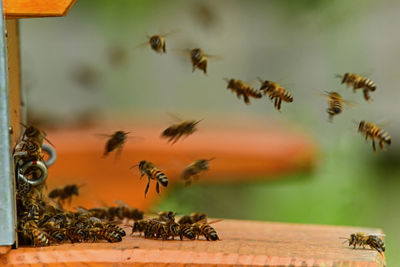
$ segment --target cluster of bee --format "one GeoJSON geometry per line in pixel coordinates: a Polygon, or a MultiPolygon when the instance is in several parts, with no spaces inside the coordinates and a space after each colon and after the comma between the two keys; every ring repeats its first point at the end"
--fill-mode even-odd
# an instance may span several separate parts
{"type": "Polygon", "coordinates": [[[115,218],[120,219],[130,219],[139,220],[143,218],[143,211],[128,207],[125,203],[115,207],[106,207],[87,210],[79,207],[77,212],[66,211],[62,206],[66,200],[70,202],[72,197],[79,194],[79,185],[68,185],[62,188],[58,188],[49,192],[47,197],[45,193],[45,179],[40,180],[40,183],[36,183],[38,179],[43,177],[47,178],[47,169],[36,167],[46,165],[38,165],[37,161],[43,162],[42,150],[43,140],[46,139],[46,133],[33,126],[26,126],[25,130],[19,141],[14,149],[14,158],[17,176],[17,207],[19,243],[24,244],[38,246],[46,246],[54,243],[73,242],[96,242],[101,240],[105,240],[109,242],[120,242],[126,234],[122,228],[115,224],[111,223],[115,218]],[[27,164],[31,165],[23,172],[19,171],[27,164]]]}
{"type": "Polygon", "coordinates": [[[368,246],[372,249],[374,249],[380,253],[382,254],[385,250],[385,245],[383,241],[383,240],[379,237],[384,235],[380,234],[382,235],[377,234],[371,235],[365,233],[359,232],[356,233],[352,233],[349,238],[346,238],[349,243],[349,246],[353,246],[353,250],[354,249],[358,246],[362,246],[364,249],[367,245],[368,246]]]}
{"type": "Polygon", "coordinates": [[[211,224],[221,221],[218,220],[207,222],[207,215],[203,213],[193,213],[190,215],[181,217],[176,223],[175,218],[175,213],[171,211],[166,212],[160,212],[157,217],[139,220],[134,222],[131,235],[138,233],[141,237],[143,232],[144,238],[157,239],[161,238],[162,240],[173,239],[178,236],[182,240],[185,238],[191,240],[199,239],[203,235],[208,241],[215,241],[219,240],[217,232],[210,224],[211,224]]]}

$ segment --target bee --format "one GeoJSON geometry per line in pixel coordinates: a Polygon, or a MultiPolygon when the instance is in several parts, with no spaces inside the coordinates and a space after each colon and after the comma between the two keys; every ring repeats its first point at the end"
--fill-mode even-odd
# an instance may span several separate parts
{"type": "Polygon", "coordinates": [[[266,80],[264,80],[260,78],[258,78],[261,83],[261,85],[260,90],[264,92],[264,95],[268,95],[271,101],[274,101],[274,107],[280,112],[281,108],[282,101],[290,103],[291,102],[293,102],[293,96],[284,88],[277,84],[277,83],[266,80]]]}
{"type": "Polygon", "coordinates": [[[201,222],[206,223],[207,221],[207,214],[200,212],[195,212],[190,215],[183,216],[179,219],[178,223],[181,224],[192,224],[197,222],[201,222]]]}
{"type": "Polygon", "coordinates": [[[367,78],[354,73],[345,73],[344,75],[336,74],[336,78],[337,77],[342,79],[341,84],[346,83],[347,87],[353,86],[353,92],[354,92],[358,89],[363,89],[363,91],[364,97],[366,101],[371,101],[371,99],[369,95],[369,93],[375,91],[376,89],[376,83],[371,80],[367,78]]]}
{"type": "Polygon", "coordinates": [[[106,157],[108,154],[116,149],[118,149],[117,152],[116,157],[118,157],[122,151],[123,144],[125,143],[127,136],[130,132],[116,131],[115,133],[109,136],[108,135],[109,139],[106,144],[104,154],[103,152],[103,157],[106,157]]]}
{"type": "Polygon", "coordinates": [[[167,187],[168,183],[168,179],[166,175],[160,170],[151,162],[143,160],[137,165],[135,165],[130,168],[138,167],[141,174],[140,179],[145,175],[147,176],[148,180],[148,182],[145,191],[145,197],[146,197],[150,184],[151,179],[152,180],[156,180],[157,184],[156,185],[156,190],[158,194],[161,190],[159,188],[160,184],[165,187],[167,187]]]}
{"type": "Polygon", "coordinates": [[[138,45],[137,47],[147,46],[148,45],[156,52],[161,54],[166,53],[166,37],[171,35],[177,31],[172,31],[166,34],[160,34],[149,36],[147,36],[147,41],[143,43],[138,45]]]}
{"type": "Polygon", "coordinates": [[[195,49],[188,50],[192,64],[192,72],[194,72],[196,68],[203,71],[205,75],[207,73],[208,58],[218,58],[217,56],[213,55],[208,55],[204,53],[204,51],[199,48],[193,48],[195,49]]]}
{"type": "Polygon", "coordinates": [[[68,200],[68,203],[71,204],[73,194],[74,195],[79,196],[79,188],[85,185],[81,185],[79,186],[75,184],[71,184],[73,185],[66,185],[66,186],[62,188],[58,188],[54,189],[48,194],[49,198],[56,199],[58,199],[58,203],[61,205],[62,203],[63,205],[65,200],[68,200]]]}
{"type": "Polygon", "coordinates": [[[328,106],[327,112],[329,115],[329,122],[332,122],[334,116],[339,114],[342,113],[344,107],[344,103],[345,104],[349,106],[353,105],[353,103],[348,101],[343,100],[343,99],[339,93],[335,92],[325,92],[325,94],[323,96],[327,98],[329,107],[328,106]]]}
{"type": "Polygon", "coordinates": [[[55,240],[60,243],[66,241],[67,239],[67,237],[65,233],[66,231],[66,229],[49,229],[48,232],[49,236],[54,240],[55,240]]]}
{"type": "Polygon", "coordinates": [[[22,233],[26,236],[30,238],[35,246],[46,246],[50,245],[50,242],[46,233],[40,230],[35,222],[31,220],[25,222],[22,228],[22,233]]]}
{"type": "Polygon", "coordinates": [[[242,96],[246,104],[250,104],[250,97],[257,98],[261,98],[262,94],[255,89],[244,83],[243,81],[234,79],[230,79],[224,78],[224,80],[228,83],[227,88],[228,89],[232,90],[232,92],[236,93],[237,97],[240,99],[241,95],[242,96]]]}
{"type": "Polygon", "coordinates": [[[195,121],[193,120],[187,120],[189,121],[184,121],[180,123],[171,125],[171,126],[164,130],[161,135],[162,138],[169,138],[168,142],[172,142],[172,144],[176,143],[181,137],[185,135],[188,136],[192,134],[196,131],[197,131],[196,126],[198,123],[202,121],[202,120],[195,121]]]}
{"type": "Polygon", "coordinates": [[[111,243],[117,242],[121,242],[122,240],[122,238],[116,231],[100,227],[93,227],[89,229],[88,234],[88,238],[94,241],[95,243],[95,241],[104,239],[111,243]]]}
{"type": "Polygon", "coordinates": [[[214,241],[219,240],[219,238],[215,229],[209,225],[220,221],[222,220],[216,220],[208,223],[203,223],[199,222],[192,224],[191,229],[193,231],[197,238],[198,240],[200,235],[204,235],[205,238],[209,241],[214,241]]]}
{"type": "Polygon", "coordinates": [[[46,138],[47,134],[44,131],[34,126],[30,125],[26,125],[21,123],[21,125],[25,127],[24,134],[23,132],[22,138],[23,140],[32,139],[37,141],[40,145],[40,147],[43,143],[43,140],[45,140],[50,144],[53,146],[55,146],[46,138]]]}
{"type": "Polygon", "coordinates": [[[192,182],[192,180],[196,180],[199,179],[201,173],[208,170],[209,168],[209,161],[213,160],[215,158],[210,158],[212,159],[203,159],[197,160],[193,162],[184,169],[182,174],[181,176],[184,181],[185,179],[185,186],[190,186],[192,182]]]}
{"type": "Polygon", "coordinates": [[[143,231],[143,234],[148,226],[149,222],[149,220],[147,219],[142,219],[140,220],[134,221],[134,224],[132,226],[132,230],[131,235],[132,235],[138,231],[140,236],[143,231]]]}
{"type": "Polygon", "coordinates": [[[163,212],[159,212],[158,215],[158,220],[166,222],[173,221],[171,222],[175,222],[175,213],[172,211],[167,211],[163,212]]]}
{"type": "Polygon", "coordinates": [[[126,233],[124,229],[117,225],[109,223],[104,223],[104,228],[110,231],[114,231],[115,232],[122,237],[127,235],[126,234],[126,233]]]}
{"type": "Polygon", "coordinates": [[[25,209],[24,214],[24,218],[27,220],[31,220],[35,222],[35,223],[39,223],[40,214],[40,210],[39,206],[35,200],[31,198],[24,198],[22,201],[22,203],[25,209]]]}
{"type": "Polygon", "coordinates": [[[350,234],[350,238],[348,238],[349,244],[349,246],[353,246],[353,249],[355,249],[357,245],[363,247],[364,249],[366,245],[370,246],[371,248],[376,250],[380,253],[385,252],[385,245],[382,239],[377,235],[368,235],[364,233],[360,232],[356,233],[350,234]]]}
{"type": "Polygon", "coordinates": [[[193,230],[192,229],[192,225],[188,223],[179,223],[179,232],[180,240],[183,240],[183,237],[185,237],[191,240],[195,240],[196,236],[193,230]]]}
{"type": "Polygon", "coordinates": [[[363,135],[365,135],[365,139],[368,140],[368,138],[372,139],[372,144],[374,152],[376,152],[375,138],[379,140],[379,145],[381,149],[381,150],[385,151],[384,147],[384,143],[388,144],[389,146],[391,143],[391,138],[389,134],[384,130],[373,123],[371,122],[361,121],[359,124],[358,128],[358,132],[359,132],[363,135]]]}

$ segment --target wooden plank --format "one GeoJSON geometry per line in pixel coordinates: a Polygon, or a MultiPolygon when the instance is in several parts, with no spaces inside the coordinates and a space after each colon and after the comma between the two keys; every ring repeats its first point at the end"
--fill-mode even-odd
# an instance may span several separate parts
{"type": "Polygon", "coordinates": [[[3,12],[7,18],[23,18],[46,17],[65,16],[76,1],[77,0],[3,0],[3,12]]]}
{"type": "Polygon", "coordinates": [[[19,31],[18,24],[18,20],[14,19],[6,19],[7,39],[8,67],[9,98],[10,104],[10,117],[12,129],[12,133],[11,137],[12,147],[14,147],[17,140],[18,140],[21,130],[22,114],[21,103],[22,105],[21,94],[21,81],[20,58],[19,31]]]}
{"type": "Polygon", "coordinates": [[[0,246],[0,255],[8,253],[11,249],[11,246],[0,246]]]}
{"type": "Polygon", "coordinates": [[[141,266],[148,263],[154,266],[246,266],[320,266],[331,267],[335,266],[372,267],[385,266],[385,258],[373,249],[350,249],[339,237],[348,237],[351,233],[359,231],[380,233],[379,229],[369,229],[352,227],[287,224],[246,221],[225,220],[213,225],[221,240],[213,242],[204,240],[188,241],[170,240],[166,241],[145,239],[137,236],[129,236],[130,229],[126,228],[128,235],[119,243],[66,244],[40,248],[20,248],[0,257],[0,263],[18,266],[23,264],[31,266],[42,264],[49,266],[69,266],[74,263],[80,266],[141,266]]]}
{"type": "MultiPolygon", "coordinates": [[[[114,152],[106,158],[102,157],[107,138],[94,137],[94,133],[111,133],[104,128],[75,129],[61,129],[57,131],[47,131],[48,137],[55,145],[58,156],[56,163],[49,168],[48,188],[50,189],[70,183],[87,184],[81,190],[80,196],[73,199],[71,207],[82,206],[90,207],[97,206],[101,203],[113,204],[113,200],[120,199],[138,208],[145,208],[150,205],[159,197],[155,191],[155,183],[151,184],[147,198],[143,198],[147,179],[139,179],[140,175],[137,169],[129,169],[131,165],[138,164],[142,159],[151,161],[164,171],[170,182],[167,189],[178,183],[184,184],[180,177],[183,168],[193,161],[202,158],[217,157],[210,164],[210,170],[202,175],[196,183],[222,183],[243,182],[249,179],[279,179],[279,175],[300,171],[306,171],[311,169],[316,156],[316,145],[306,136],[281,129],[245,130],[233,127],[228,127],[222,130],[202,127],[201,131],[172,146],[159,136],[162,127],[148,128],[136,125],[132,128],[125,124],[124,129],[134,129],[134,135],[146,138],[142,141],[136,141],[132,138],[127,140],[119,160],[115,160],[114,152]]],[[[161,188],[162,194],[166,192],[165,188],[161,188]]]]}

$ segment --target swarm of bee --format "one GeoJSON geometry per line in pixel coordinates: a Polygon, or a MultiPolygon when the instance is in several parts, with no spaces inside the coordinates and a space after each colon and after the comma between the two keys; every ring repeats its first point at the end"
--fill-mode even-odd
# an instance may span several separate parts
{"type": "Polygon", "coordinates": [[[181,217],[177,223],[175,220],[175,213],[171,211],[166,212],[160,212],[157,217],[139,220],[135,221],[132,227],[132,235],[138,232],[141,237],[143,232],[144,238],[155,239],[161,238],[162,240],[173,239],[178,236],[182,240],[187,239],[192,240],[199,239],[202,235],[209,241],[215,241],[219,240],[217,232],[210,224],[216,223],[221,220],[218,220],[207,222],[207,215],[203,213],[194,213],[188,216],[181,217]]]}
{"type": "Polygon", "coordinates": [[[44,191],[45,186],[45,180],[40,180],[42,183],[35,183],[39,179],[43,179],[46,169],[44,169],[37,162],[43,162],[42,150],[43,140],[47,140],[45,132],[33,126],[27,126],[21,138],[15,147],[13,155],[18,174],[17,181],[17,207],[19,243],[37,246],[46,246],[53,244],[68,242],[97,242],[103,240],[110,242],[120,242],[126,234],[124,230],[119,226],[109,222],[115,218],[124,219],[124,218],[137,220],[143,218],[143,212],[129,207],[126,205],[113,208],[109,207],[87,210],[80,207],[77,212],[68,211],[62,208],[65,200],[70,201],[73,195],[79,195],[79,185],[70,185],[52,190],[47,197],[44,191]],[[23,172],[20,171],[28,163],[30,167],[23,172]],[[57,199],[58,206],[50,199],[57,199]]]}

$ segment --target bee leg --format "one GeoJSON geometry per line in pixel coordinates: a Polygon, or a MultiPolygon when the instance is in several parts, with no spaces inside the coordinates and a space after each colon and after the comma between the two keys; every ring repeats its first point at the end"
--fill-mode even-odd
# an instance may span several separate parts
{"type": "Polygon", "coordinates": [[[148,178],[148,182],[145,189],[145,198],[149,189],[150,183],[150,178],[148,178]]]}
{"type": "Polygon", "coordinates": [[[250,100],[248,96],[244,94],[243,97],[244,95],[244,100],[246,104],[249,104],[250,102],[250,100]]]}
{"type": "Polygon", "coordinates": [[[164,41],[162,48],[164,53],[166,53],[166,44],[164,41]]]}
{"type": "Polygon", "coordinates": [[[185,181],[185,187],[186,187],[190,186],[192,181],[190,180],[192,179],[189,179],[185,181]]]}
{"type": "Polygon", "coordinates": [[[192,69],[192,73],[195,71],[196,67],[195,63],[194,65],[193,63],[192,69]]]}
{"type": "Polygon", "coordinates": [[[116,152],[115,155],[115,161],[119,160],[121,156],[123,147],[122,145],[118,147],[116,152]]]}
{"type": "Polygon", "coordinates": [[[373,137],[372,139],[372,144],[374,152],[378,151],[376,149],[375,141],[373,137]]]}
{"type": "Polygon", "coordinates": [[[160,187],[158,181],[156,184],[156,190],[159,195],[160,192],[160,187]]]}
{"type": "Polygon", "coordinates": [[[278,100],[278,110],[280,111],[281,110],[281,106],[282,100],[280,97],[278,100]]]}
{"type": "Polygon", "coordinates": [[[382,140],[381,142],[380,140],[379,145],[382,151],[385,151],[384,145],[382,140]]]}

